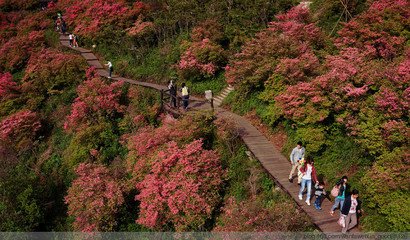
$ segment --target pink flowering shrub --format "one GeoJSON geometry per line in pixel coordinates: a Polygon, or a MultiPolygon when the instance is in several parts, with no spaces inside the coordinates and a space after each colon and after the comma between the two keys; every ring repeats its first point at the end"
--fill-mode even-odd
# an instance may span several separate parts
{"type": "Polygon", "coordinates": [[[74,217],[75,220],[73,224],[74,230],[85,232],[108,231],[113,231],[116,224],[115,216],[120,206],[124,203],[124,199],[122,193],[120,185],[105,166],[95,164],[81,163],[76,169],[77,178],[72,183],[65,198],[65,202],[68,206],[68,215],[74,217]]]}
{"type": "Polygon", "coordinates": [[[264,85],[268,88],[276,88],[281,85],[286,84],[294,84],[300,81],[305,81],[313,76],[317,75],[319,71],[319,57],[315,49],[323,49],[323,42],[325,38],[318,27],[311,23],[309,9],[297,6],[286,13],[277,15],[277,21],[269,23],[268,29],[261,31],[252,39],[243,46],[241,52],[235,54],[226,68],[225,77],[229,84],[236,84],[238,89],[241,93],[248,94],[254,90],[258,90],[262,89],[264,85]],[[282,81],[267,81],[274,86],[263,84],[274,74],[278,74],[283,77],[282,81]]]}
{"type": "Polygon", "coordinates": [[[166,148],[162,151],[153,159],[151,171],[141,182],[137,184],[137,188],[140,192],[135,198],[140,201],[140,211],[137,222],[147,227],[158,230],[166,230],[166,226],[170,225],[177,231],[195,230],[200,228],[211,215],[216,205],[219,201],[219,191],[224,173],[218,156],[215,151],[203,150],[201,141],[197,140],[180,148],[176,142],[172,141],[168,143],[166,148]]]}
{"type": "Polygon", "coordinates": [[[216,232],[265,232],[288,231],[298,231],[303,230],[307,223],[305,218],[301,218],[301,214],[297,214],[293,211],[289,211],[290,209],[295,210],[295,209],[292,203],[288,201],[279,202],[271,207],[266,207],[261,200],[255,198],[251,198],[244,201],[238,201],[231,197],[225,201],[225,205],[222,209],[222,213],[219,217],[217,226],[212,230],[216,232]]]}
{"type": "Polygon", "coordinates": [[[213,19],[208,19],[202,22],[201,22],[192,29],[191,35],[191,39],[195,42],[199,42],[203,40],[204,39],[208,39],[212,42],[216,43],[220,42],[223,38],[223,28],[221,24],[215,20],[213,19]]]}
{"type": "Polygon", "coordinates": [[[1,141],[14,146],[18,150],[22,150],[27,148],[31,145],[34,140],[37,133],[41,127],[41,123],[38,115],[34,112],[27,110],[22,110],[3,119],[0,123],[0,137],[1,141]]]}
{"type": "Polygon", "coordinates": [[[124,112],[125,106],[120,103],[120,99],[122,92],[121,87],[122,89],[123,82],[114,82],[110,84],[106,83],[100,78],[89,72],[86,74],[91,77],[78,86],[77,91],[78,96],[72,105],[71,114],[67,118],[64,124],[64,129],[67,131],[78,131],[82,128],[97,123],[100,118],[108,118],[113,116],[116,114],[124,112]]]}
{"type": "Polygon", "coordinates": [[[405,0],[381,0],[372,2],[369,9],[365,12],[346,24],[339,32],[340,37],[335,40],[338,47],[354,47],[365,50],[366,54],[372,57],[387,59],[389,60],[395,57],[398,53],[402,52],[406,37],[406,25],[408,25],[409,2],[405,0]]]}
{"type": "Polygon", "coordinates": [[[75,54],[70,54],[50,49],[44,49],[37,53],[32,54],[28,62],[22,82],[22,90],[27,98],[27,104],[33,109],[37,107],[50,96],[62,94],[67,89],[78,84],[81,80],[81,78],[84,74],[85,62],[81,57],[75,54]]]}
{"type": "Polygon", "coordinates": [[[127,1],[123,0],[110,0],[106,1],[98,0],[87,0],[82,1],[64,0],[57,2],[57,7],[62,10],[66,10],[63,15],[68,25],[73,27],[73,31],[78,34],[91,38],[95,38],[109,34],[111,30],[105,29],[111,25],[115,25],[119,29],[125,28],[131,24],[131,18],[135,13],[140,11],[142,5],[137,2],[134,4],[135,10],[128,6],[127,1]]]}
{"type": "Polygon", "coordinates": [[[177,67],[184,78],[195,78],[201,76],[213,76],[220,67],[225,61],[224,51],[222,47],[212,42],[207,38],[205,38],[200,41],[191,43],[187,49],[182,55],[177,67]]]}
{"type": "Polygon", "coordinates": [[[27,61],[33,53],[40,51],[44,46],[44,31],[32,31],[26,35],[20,35],[12,37],[5,43],[0,47],[0,69],[10,70],[14,70],[21,69],[25,65],[27,61]]]}
{"type": "Polygon", "coordinates": [[[19,86],[17,86],[16,82],[13,81],[13,78],[11,74],[9,73],[0,74],[0,99],[3,100],[8,99],[14,96],[16,96],[17,93],[19,93],[19,86]]]}

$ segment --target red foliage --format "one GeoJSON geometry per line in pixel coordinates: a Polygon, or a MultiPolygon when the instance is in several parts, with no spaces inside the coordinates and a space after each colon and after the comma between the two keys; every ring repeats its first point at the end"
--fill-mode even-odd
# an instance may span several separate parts
{"type": "Polygon", "coordinates": [[[381,0],[373,2],[367,11],[351,21],[345,24],[345,27],[339,31],[340,38],[336,39],[336,44],[339,48],[350,47],[355,47],[361,49],[366,49],[366,54],[373,57],[379,58],[390,59],[394,58],[397,54],[403,50],[403,45],[405,42],[406,37],[405,33],[406,25],[409,26],[409,15],[410,3],[405,0],[381,0]]]}
{"type": "Polygon", "coordinates": [[[125,110],[125,106],[120,104],[120,98],[122,93],[121,89],[124,82],[115,82],[108,84],[103,81],[99,77],[95,78],[95,75],[88,72],[87,75],[94,78],[88,79],[78,86],[77,91],[78,96],[72,105],[72,110],[70,115],[68,116],[64,125],[64,129],[69,131],[72,130],[78,131],[83,126],[88,126],[102,117],[104,118],[112,116],[117,113],[121,113],[125,110]]]}
{"type": "Polygon", "coordinates": [[[19,88],[16,83],[16,82],[13,81],[13,78],[11,74],[9,73],[0,74],[0,99],[7,99],[16,95],[17,92],[18,94],[19,88]]]}
{"type": "Polygon", "coordinates": [[[308,9],[303,7],[297,6],[286,13],[277,15],[277,21],[269,23],[269,28],[260,32],[251,40],[242,47],[242,51],[234,56],[229,65],[225,69],[225,77],[228,83],[233,84],[237,84],[240,86],[239,90],[243,92],[248,93],[256,88],[260,88],[274,71],[284,77],[287,81],[286,83],[294,84],[299,81],[306,81],[307,78],[317,75],[320,66],[315,50],[322,47],[325,36],[321,33],[320,29],[311,22],[311,18],[308,9]]]}
{"type": "Polygon", "coordinates": [[[21,35],[13,37],[0,48],[0,68],[11,70],[18,69],[22,68],[31,55],[32,54],[40,50],[44,47],[44,42],[45,40],[44,35],[44,31],[32,31],[27,35],[21,35]]]}
{"type": "Polygon", "coordinates": [[[130,21],[132,16],[140,11],[143,6],[138,2],[134,4],[135,10],[132,9],[127,6],[127,1],[123,0],[87,0],[81,1],[63,0],[57,2],[58,9],[65,9],[64,18],[69,26],[73,26],[75,32],[81,35],[93,38],[100,36],[105,27],[113,25],[120,29],[130,25],[130,21]]]}
{"type": "Polygon", "coordinates": [[[98,231],[112,231],[114,226],[116,225],[115,216],[119,207],[124,203],[124,201],[120,185],[112,176],[107,168],[101,165],[81,163],[77,168],[76,171],[78,178],[73,181],[71,186],[68,190],[68,194],[65,198],[65,203],[68,204],[68,215],[75,217],[74,228],[77,231],[89,232],[98,231]]]}
{"type": "MultiPolygon", "coordinates": [[[[212,42],[208,38],[204,38],[199,42],[195,42],[191,44],[188,48],[182,55],[180,60],[178,64],[178,69],[187,72],[198,72],[203,75],[207,76],[214,75],[218,69],[220,65],[224,62],[224,51],[222,47],[212,42]]],[[[189,75],[193,73],[187,73],[184,75],[189,75]]]]}
{"type": "Polygon", "coordinates": [[[0,136],[1,140],[14,145],[17,149],[29,147],[36,135],[36,134],[41,127],[41,124],[39,118],[36,113],[28,110],[22,110],[3,119],[0,123],[0,136]]]}
{"type": "Polygon", "coordinates": [[[128,148],[129,152],[127,162],[128,171],[132,173],[137,180],[141,180],[149,171],[151,164],[149,159],[156,155],[159,150],[167,143],[171,141],[175,141],[179,142],[188,138],[193,135],[194,131],[191,125],[187,125],[170,117],[166,117],[163,121],[163,123],[158,129],[151,126],[147,126],[140,129],[134,135],[128,136],[128,148]]]}
{"type": "Polygon", "coordinates": [[[170,142],[165,150],[160,152],[153,162],[151,173],[145,176],[144,180],[136,185],[140,192],[135,198],[141,202],[140,207],[140,213],[137,222],[150,228],[159,230],[163,230],[167,224],[172,224],[176,231],[183,231],[200,228],[210,216],[219,199],[219,190],[224,172],[221,167],[219,157],[214,151],[202,150],[202,141],[198,140],[187,145],[183,148],[179,148],[175,142],[170,142]]]}

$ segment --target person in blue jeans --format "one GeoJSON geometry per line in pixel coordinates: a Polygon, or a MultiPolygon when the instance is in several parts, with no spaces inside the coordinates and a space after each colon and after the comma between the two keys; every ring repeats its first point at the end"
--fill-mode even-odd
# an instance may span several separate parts
{"type": "Polygon", "coordinates": [[[306,204],[310,206],[310,201],[312,184],[312,180],[316,182],[318,182],[318,180],[315,167],[313,166],[314,164],[313,159],[309,156],[308,156],[304,165],[300,170],[302,174],[302,179],[301,186],[299,192],[299,200],[303,199],[302,195],[305,188],[306,186],[307,188],[307,193],[306,204]]]}
{"type": "Polygon", "coordinates": [[[339,189],[339,191],[338,195],[335,199],[335,202],[332,207],[330,213],[333,216],[335,209],[339,207],[340,211],[341,210],[343,209],[343,205],[345,200],[345,196],[349,195],[348,194],[349,185],[347,184],[348,178],[347,176],[343,176],[336,184],[336,185],[339,189]]]}
{"type": "Polygon", "coordinates": [[[324,182],[323,181],[319,181],[315,186],[315,195],[316,199],[314,205],[317,210],[322,210],[321,206],[323,197],[326,195],[325,186],[324,182]]]}

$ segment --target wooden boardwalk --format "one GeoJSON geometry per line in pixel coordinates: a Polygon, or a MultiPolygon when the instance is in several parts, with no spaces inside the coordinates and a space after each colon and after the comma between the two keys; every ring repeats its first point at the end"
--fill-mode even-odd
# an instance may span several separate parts
{"type": "MultiPolygon", "coordinates": [[[[337,225],[338,211],[333,218],[329,213],[332,203],[325,198],[322,205],[323,210],[319,211],[314,208],[314,199],[312,198],[310,207],[305,203],[306,195],[301,202],[298,198],[299,187],[296,182],[292,183],[288,182],[288,177],[291,166],[289,160],[280,153],[273,144],[248,121],[243,117],[225,110],[216,107],[216,113],[217,117],[222,117],[231,119],[235,121],[240,132],[240,135],[246,145],[256,158],[270,175],[274,178],[275,182],[286,192],[290,195],[303,211],[307,213],[310,217],[314,225],[318,227],[323,232],[340,232],[341,228],[337,225]]],[[[104,77],[108,77],[108,73],[104,68],[92,51],[82,48],[71,48],[81,54],[90,66],[94,66],[97,70],[98,74],[104,77]]],[[[122,81],[158,90],[164,90],[168,87],[161,85],[138,81],[113,75],[113,80],[122,81]]],[[[210,110],[210,106],[205,100],[200,98],[190,97],[190,101],[193,99],[194,103],[190,104],[192,109],[206,109],[210,110]]],[[[68,35],[60,35],[60,41],[62,45],[69,47],[68,35]]],[[[223,101],[222,97],[218,105],[223,101]]]]}
{"type": "Polygon", "coordinates": [[[231,119],[235,121],[239,129],[240,135],[243,140],[256,159],[257,159],[280,187],[291,196],[301,209],[309,215],[313,223],[323,232],[340,232],[342,228],[337,225],[338,216],[338,212],[337,210],[332,218],[329,213],[332,204],[329,200],[325,199],[322,204],[322,209],[324,210],[319,211],[314,208],[314,195],[312,192],[311,206],[308,206],[305,202],[306,198],[306,194],[303,195],[303,200],[298,199],[299,186],[296,179],[293,183],[288,182],[288,178],[291,167],[289,160],[281,154],[271,142],[265,137],[247,120],[243,117],[226,110],[220,109],[217,112],[217,116],[231,119]]]}

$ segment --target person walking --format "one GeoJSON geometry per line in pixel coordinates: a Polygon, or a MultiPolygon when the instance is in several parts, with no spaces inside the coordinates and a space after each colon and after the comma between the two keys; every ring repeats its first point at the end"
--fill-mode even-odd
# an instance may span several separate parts
{"type": "Polygon", "coordinates": [[[345,233],[356,226],[357,224],[357,214],[362,212],[361,211],[361,204],[359,200],[358,201],[359,191],[355,189],[354,189],[349,196],[346,197],[345,202],[341,211],[341,217],[345,217],[345,227],[342,228],[342,233],[345,233]]]}
{"type": "Polygon", "coordinates": [[[57,32],[60,32],[61,26],[61,19],[62,18],[58,17],[55,23],[55,27],[57,32]]]}
{"type": "Polygon", "coordinates": [[[326,195],[325,186],[324,182],[323,181],[319,181],[319,182],[315,184],[315,195],[316,199],[314,205],[317,210],[322,210],[321,206],[323,197],[326,195]]]}
{"type": "Polygon", "coordinates": [[[72,47],[73,45],[73,35],[71,32],[68,37],[69,37],[69,46],[72,47]]]}
{"type": "Polygon", "coordinates": [[[181,91],[183,102],[184,111],[185,109],[186,111],[189,103],[189,96],[188,87],[184,84],[186,83],[182,83],[181,87],[182,87],[181,91]]]}
{"type": "Polygon", "coordinates": [[[169,88],[171,98],[170,99],[170,103],[171,107],[176,108],[177,104],[176,106],[176,100],[177,90],[175,85],[174,85],[172,80],[170,80],[168,86],[168,90],[169,88]]]}
{"type": "Polygon", "coordinates": [[[109,61],[108,60],[107,64],[104,65],[108,67],[108,70],[109,74],[108,78],[111,79],[113,70],[113,66],[111,62],[109,61]]]}
{"type": "Polygon", "coordinates": [[[73,43],[73,47],[77,48],[76,47],[78,48],[78,39],[77,35],[73,34],[72,33],[73,43]]]}
{"type": "Polygon", "coordinates": [[[64,20],[62,20],[61,27],[61,33],[65,35],[66,33],[67,28],[66,24],[64,20]]]}
{"type": "Polygon", "coordinates": [[[302,180],[299,192],[299,200],[303,200],[302,195],[305,188],[306,187],[307,187],[307,191],[306,204],[310,206],[311,189],[312,185],[312,179],[314,182],[318,182],[318,180],[316,170],[314,166],[314,162],[312,158],[309,156],[306,160],[306,162],[302,168],[300,170],[302,174],[302,180]]]}
{"type": "Polygon", "coordinates": [[[343,208],[344,203],[345,199],[346,194],[347,195],[349,187],[348,183],[347,185],[348,178],[347,176],[343,176],[336,184],[336,186],[339,190],[338,194],[335,199],[335,201],[331,209],[330,214],[333,216],[335,209],[339,207],[340,205],[340,212],[343,208]]]}
{"type": "MultiPolygon", "coordinates": [[[[290,155],[290,161],[292,165],[292,167],[289,176],[289,182],[293,183],[293,176],[296,170],[300,171],[299,170],[301,166],[301,161],[303,157],[304,159],[305,149],[302,145],[302,143],[300,140],[297,144],[297,145],[292,151],[290,155]]],[[[300,182],[299,177],[298,179],[298,185],[300,182]]]]}

